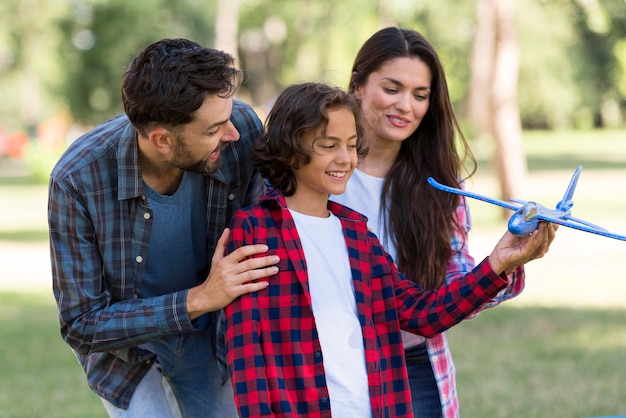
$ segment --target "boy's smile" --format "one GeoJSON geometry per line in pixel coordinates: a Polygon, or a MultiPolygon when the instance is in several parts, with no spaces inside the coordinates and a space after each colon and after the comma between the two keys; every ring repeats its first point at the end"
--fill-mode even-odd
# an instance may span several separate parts
{"type": "Polygon", "coordinates": [[[289,207],[298,212],[314,216],[328,216],[327,203],[329,194],[340,194],[344,192],[349,178],[357,164],[357,134],[356,123],[353,113],[348,109],[343,107],[328,111],[329,120],[324,133],[321,128],[319,128],[304,137],[310,148],[310,162],[292,170],[297,182],[295,194],[286,198],[289,207]]]}

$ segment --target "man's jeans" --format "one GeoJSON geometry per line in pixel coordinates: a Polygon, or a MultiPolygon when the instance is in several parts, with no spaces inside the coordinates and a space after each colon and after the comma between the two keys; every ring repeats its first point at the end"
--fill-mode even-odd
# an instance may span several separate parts
{"type": "Polygon", "coordinates": [[[132,417],[145,418],[181,418],[182,416],[176,398],[166,377],[162,375],[161,367],[155,362],[147,375],[143,378],[140,384],[137,388],[131,400],[128,410],[124,410],[116,407],[108,401],[101,398],[108,415],[112,418],[128,418],[132,417]]]}
{"type": "MultiPolygon", "coordinates": [[[[234,402],[234,397],[230,380],[224,381],[222,374],[218,368],[213,349],[212,333],[205,326],[202,331],[160,339],[141,346],[157,354],[157,361],[162,370],[164,379],[154,378],[143,389],[144,380],[131,400],[131,410],[136,399],[143,403],[144,399],[153,404],[160,404],[159,408],[172,410],[166,401],[168,390],[178,401],[184,418],[209,418],[213,417],[222,418],[238,417],[234,402]],[[137,393],[144,390],[146,395],[137,393]]],[[[110,416],[131,417],[176,417],[176,407],[171,415],[155,415],[138,408],[141,414],[113,415],[109,412],[110,416]]]]}

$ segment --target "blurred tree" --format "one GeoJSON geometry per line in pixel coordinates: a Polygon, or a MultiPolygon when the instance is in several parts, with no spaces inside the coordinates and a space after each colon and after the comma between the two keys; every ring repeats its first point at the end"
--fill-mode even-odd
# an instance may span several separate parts
{"type": "Polygon", "coordinates": [[[227,52],[233,56],[238,63],[238,44],[239,22],[239,8],[240,4],[239,0],[218,0],[217,5],[217,9],[215,21],[215,37],[214,48],[227,52]]]}
{"type": "MultiPolygon", "coordinates": [[[[184,36],[239,56],[238,65],[246,71],[247,78],[240,94],[262,110],[285,85],[304,80],[323,80],[343,87],[347,87],[352,61],[360,45],[380,27],[391,25],[411,27],[423,33],[436,48],[445,67],[453,103],[461,118],[475,107],[467,100],[470,89],[470,53],[477,25],[474,9],[477,3],[458,0],[426,1],[376,0],[230,0],[169,2],[165,0],[130,2],[123,0],[3,0],[0,4],[0,87],[0,116],[4,125],[34,125],[58,110],[58,106],[66,103],[74,117],[80,122],[95,123],[122,110],[119,98],[119,85],[126,65],[141,47],[160,38],[184,36]]],[[[522,125],[526,128],[559,128],[613,125],[624,121],[626,88],[626,2],[622,0],[519,0],[516,17],[521,55],[518,96],[522,125]]]]}
{"type": "MultiPolygon", "coordinates": [[[[519,66],[520,61],[515,18],[516,14],[516,0],[478,0],[476,12],[477,20],[477,27],[472,54],[472,80],[469,99],[471,114],[475,125],[480,133],[487,133],[496,141],[494,162],[501,188],[501,195],[504,200],[525,195],[523,188],[527,173],[526,161],[521,138],[521,124],[517,93],[519,66]]],[[[511,215],[505,212],[503,216],[511,215]]]]}
{"type": "Polygon", "coordinates": [[[0,112],[4,126],[10,130],[26,129],[31,137],[35,135],[37,124],[44,118],[51,116],[59,106],[59,101],[49,94],[50,89],[56,82],[60,73],[56,53],[60,38],[55,26],[50,23],[65,12],[66,8],[61,0],[3,0],[0,4],[0,46],[0,85],[3,99],[0,103],[0,112]]]}
{"type": "Polygon", "coordinates": [[[618,88],[621,79],[624,75],[617,56],[617,49],[620,42],[626,38],[626,0],[575,0],[573,4],[575,11],[574,27],[578,36],[576,45],[577,53],[573,56],[579,58],[577,69],[577,79],[584,105],[592,110],[593,118],[593,126],[598,127],[615,127],[619,125],[626,114],[626,97],[621,94],[618,88]]]}
{"type": "Polygon", "coordinates": [[[568,129],[577,124],[584,124],[586,117],[581,109],[581,99],[575,77],[575,64],[572,58],[576,42],[576,34],[572,26],[572,0],[519,0],[517,11],[521,56],[518,98],[523,126],[527,129],[568,129]]]}
{"type": "Polygon", "coordinates": [[[171,2],[164,0],[144,0],[140,2],[131,2],[124,0],[75,0],[71,3],[71,13],[58,22],[64,36],[64,41],[60,46],[66,70],[58,93],[65,96],[75,120],[85,123],[97,123],[123,110],[119,94],[121,79],[127,65],[140,49],[150,43],[162,38],[185,37],[206,45],[213,45],[215,9],[202,0],[190,0],[183,2],[171,2]]]}
{"type": "Polygon", "coordinates": [[[620,0],[519,0],[521,5],[518,9],[521,48],[523,53],[520,72],[519,97],[523,127],[531,129],[587,128],[618,125],[626,119],[626,95],[619,89],[620,81],[626,79],[626,67],[620,65],[619,56],[620,45],[626,41],[626,1],[620,0]]]}

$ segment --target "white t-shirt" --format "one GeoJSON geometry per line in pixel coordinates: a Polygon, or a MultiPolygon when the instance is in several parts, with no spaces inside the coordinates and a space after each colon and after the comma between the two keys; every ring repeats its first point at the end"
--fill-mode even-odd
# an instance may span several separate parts
{"type": "MultiPolygon", "coordinates": [[[[395,261],[397,256],[396,248],[389,236],[385,227],[385,220],[381,218],[380,207],[382,191],[385,179],[371,176],[357,169],[356,168],[348,182],[345,192],[340,195],[331,195],[329,199],[350,208],[364,215],[368,218],[368,227],[379,239],[383,247],[395,261]]],[[[406,331],[402,331],[402,336],[404,349],[415,346],[423,342],[425,338],[406,331]]]]}
{"type": "Polygon", "coordinates": [[[295,222],[306,260],[313,313],[322,349],[326,380],[329,392],[333,417],[371,417],[371,407],[362,333],[357,311],[352,276],[349,264],[348,253],[340,221],[333,213],[327,218],[309,216],[290,210],[295,222]]]}

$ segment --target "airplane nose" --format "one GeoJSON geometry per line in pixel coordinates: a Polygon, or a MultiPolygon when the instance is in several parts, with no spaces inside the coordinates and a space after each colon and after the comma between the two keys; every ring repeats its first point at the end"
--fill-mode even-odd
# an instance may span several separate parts
{"type": "Polygon", "coordinates": [[[509,220],[508,226],[508,230],[513,234],[517,236],[528,236],[538,228],[539,221],[535,218],[529,221],[525,220],[523,213],[519,212],[514,213],[509,220]]]}

